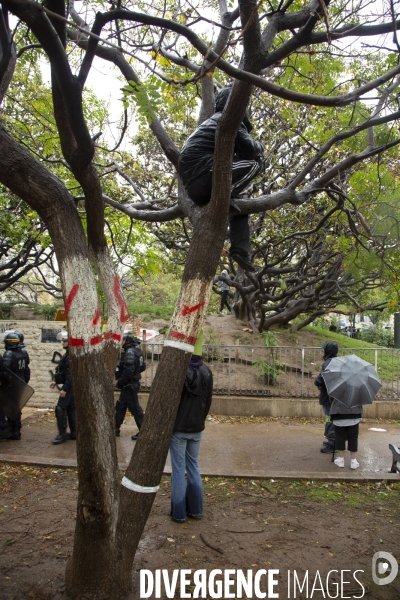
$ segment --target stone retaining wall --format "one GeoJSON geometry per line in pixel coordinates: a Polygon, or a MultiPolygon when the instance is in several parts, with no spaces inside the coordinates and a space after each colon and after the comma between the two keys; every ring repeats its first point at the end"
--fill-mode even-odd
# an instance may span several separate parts
{"type": "MultiPolygon", "coordinates": [[[[50,408],[56,405],[58,397],[58,389],[52,390],[49,387],[51,381],[50,370],[54,372],[55,368],[55,364],[51,362],[55,350],[63,354],[61,342],[42,342],[43,330],[52,331],[59,331],[66,327],[66,323],[43,320],[0,320],[0,332],[10,329],[15,329],[24,333],[24,340],[30,359],[31,379],[29,383],[35,392],[26,406],[42,408],[50,408]]],[[[4,344],[0,344],[0,354],[5,352],[4,344]]]]}
{"type": "MultiPolygon", "coordinates": [[[[41,408],[51,408],[56,405],[58,397],[58,389],[52,390],[49,387],[51,381],[50,370],[54,372],[55,364],[51,362],[55,350],[63,354],[61,342],[42,342],[43,330],[59,331],[66,327],[66,323],[41,320],[30,321],[26,320],[0,320],[0,332],[10,329],[16,329],[24,333],[26,348],[30,357],[31,379],[30,384],[35,392],[26,406],[41,408]]],[[[283,398],[244,396],[237,397],[214,395],[211,411],[215,414],[253,416],[322,417],[322,411],[317,398],[306,399],[294,398],[283,398]]],[[[372,405],[365,407],[364,417],[368,418],[400,419],[400,401],[375,401],[372,405]]],[[[144,392],[139,395],[143,408],[147,406],[148,393],[144,392]]],[[[4,344],[0,349],[0,353],[4,353],[4,344]]],[[[119,392],[114,395],[117,400],[119,392]]]]}
{"type": "MultiPolygon", "coordinates": [[[[306,418],[324,418],[323,412],[317,398],[305,399],[300,398],[239,396],[234,396],[214,395],[211,407],[211,413],[219,415],[234,416],[252,416],[306,418]]],[[[387,420],[390,419],[400,420],[400,401],[381,401],[377,400],[371,405],[364,406],[363,418],[387,420]]],[[[139,401],[144,410],[146,409],[148,400],[149,392],[139,392],[139,401]]],[[[119,394],[115,394],[116,401],[119,394]]]]}

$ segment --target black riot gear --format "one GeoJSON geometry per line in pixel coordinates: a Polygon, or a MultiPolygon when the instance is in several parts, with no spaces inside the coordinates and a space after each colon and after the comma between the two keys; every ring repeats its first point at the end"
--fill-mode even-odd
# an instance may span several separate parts
{"type": "Polygon", "coordinates": [[[11,349],[7,349],[3,356],[3,364],[11,371],[16,374],[19,378],[28,383],[30,379],[30,371],[29,364],[30,360],[27,351],[23,348],[16,347],[11,349]]]}
{"type": "Polygon", "coordinates": [[[123,336],[123,345],[124,347],[133,346],[140,346],[141,341],[136,335],[134,331],[124,331],[123,336]]]}
{"type": "MultiPolygon", "coordinates": [[[[20,379],[26,383],[28,383],[30,379],[30,370],[29,363],[30,361],[28,353],[25,349],[25,344],[23,343],[24,337],[22,333],[17,331],[7,331],[4,337],[4,340],[6,351],[3,356],[3,364],[6,367],[20,379]]],[[[17,440],[21,439],[21,429],[22,425],[21,420],[22,412],[20,411],[15,419],[8,419],[8,423],[10,432],[9,439],[13,439],[17,440]]]]}
{"type": "MultiPolygon", "coordinates": [[[[67,347],[65,352],[56,368],[55,379],[56,384],[63,384],[55,411],[56,420],[59,433],[53,441],[53,444],[60,444],[70,439],[76,439],[76,410],[72,386],[72,381],[70,371],[69,352],[67,347]],[[70,433],[67,433],[67,425],[69,425],[70,433]]],[[[60,338],[63,342],[68,340],[66,332],[62,332],[64,335],[60,338]]]]}
{"type": "Polygon", "coordinates": [[[22,348],[25,346],[23,342],[24,341],[24,337],[22,333],[17,331],[9,331],[5,333],[4,342],[6,350],[17,349],[22,348]]]}
{"type": "Polygon", "coordinates": [[[124,351],[123,367],[132,370],[132,378],[139,380],[140,379],[141,367],[143,366],[144,360],[142,351],[138,348],[134,346],[130,346],[124,351]]]}
{"type": "MultiPolygon", "coordinates": [[[[139,431],[144,417],[144,414],[139,402],[138,393],[140,386],[141,373],[146,369],[146,364],[141,349],[136,346],[141,341],[134,336],[128,334],[125,339],[129,339],[128,344],[124,343],[124,351],[121,357],[121,360],[116,370],[117,386],[121,391],[120,396],[116,404],[115,425],[117,438],[120,434],[120,428],[124,420],[127,409],[132,413],[139,431]]],[[[131,438],[137,440],[137,434],[131,438]]]]}

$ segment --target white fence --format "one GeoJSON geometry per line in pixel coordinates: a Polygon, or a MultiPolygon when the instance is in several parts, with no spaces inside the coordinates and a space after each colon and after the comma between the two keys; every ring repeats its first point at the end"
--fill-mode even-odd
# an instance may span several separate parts
{"type": "MultiPolygon", "coordinates": [[[[212,369],[214,380],[214,394],[261,396],[272,396],[301,398],[316,397],[319,393],[313,382],[320,371],[323,361],[321,348],[309,347],[284,347],[203,345],[203,361],[212,369]]],[[[355,354],[374,365],[383,385],[377,397],[382,400],[400,400],[400,350],[381,348],[362,348],[360,349],[341,349],[339,355],[355,354]]],[[[141,387],[142,391],[149,390],[158,366],[163,345],[147,343],[142,347],[147,357],[147,370],[142,374],[141,387]]]]}

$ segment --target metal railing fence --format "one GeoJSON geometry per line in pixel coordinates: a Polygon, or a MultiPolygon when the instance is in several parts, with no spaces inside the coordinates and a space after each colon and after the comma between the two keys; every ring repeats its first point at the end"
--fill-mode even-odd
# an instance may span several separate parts
{"type": "MultiPolygon", "coordinates": [[[[226,345],[203,345],[203,361],[212,369],[214,381],[214,394],[289,397],[299,398],[318,397],[318,391],[313,382],[320,371],[323,362],[321,349],[316,347],[277,347],[226,345]]],[[[383,385],[376,399],[400,400],[400,349],[368,348],[355,349],[340,349],[339,355],[355,354],[374,365],[383,385]]],[[[142,374],[141,387],[142,391],[149,390],[156,372],[163,347],[162,343],[146,343],[142,348],[147,358],[147,369],[142,374]]]]}

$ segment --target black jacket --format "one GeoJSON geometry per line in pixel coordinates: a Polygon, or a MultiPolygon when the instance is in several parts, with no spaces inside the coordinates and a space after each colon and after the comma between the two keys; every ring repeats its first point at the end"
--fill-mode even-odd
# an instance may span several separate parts
{"type": "Polygon", "coordinates": [[[205,427],[205,420],[211,406],[212,398],[213,379],[211,370],[200,361],[196,363],[193,362],[189,365],[174,427],[174,431],[179,431],[187,433],[195,433],[203,431],[205,427]]]}
{"type": "Polygon", "coordinates": [[[140,348],[130,346],[123,353],[119,364],[116,370],[117,386],[118,389],[122,389],[140,381],[142,372],[146,369],[146,363],[144,360],[143,354],[140,348]]]}
{"type": "Polygon", "coordinates": [[[62,374],[62,379],[61,383],[63,384],[61,389],[68,394],[72,394],[72,380],[70,370],[69,352],[67,348],[65,353],[62,357],[59,364],[56,370],[62,374]]]}
{"type": "Polygon", "coordinates": [[[329,342],[323,345],[324,351],[324,362],[320,373],[315,380],[313,384],[320,388],[319,405],[331,406],[331,400],[327,392],[326,386],[323,378],[321,373],[326,369],[330,362],[332,358],[336,357],[338,353],[338,346],[336,342],[329,342]]]}
{"type": "MultiPolygon", "coordinates": [[[[185,187],[189,185],[196,179],[205,173],[212,170],[216,131],[222,112],[216,112],[213,116],[205,121],[192,133],[183,146],[179,159],[178,172],[185,187]]],[[[236,136],[234,150],[234,160],[246,159],[247,160],[259,160],[263,154],[264,149],[261,143],[252,139],[248,132],[246,125],[242,122],[236,136]]]]}
{"type": "Polygon", "coordinates": [[[28,353],[23,347],[18,349],[12,349],[6,350],[3,356],[3,364],[11,371],[16,374],[19,378],[28,383],[30,379],[30,369],[29,365],[30,361],[28,353]]]}

